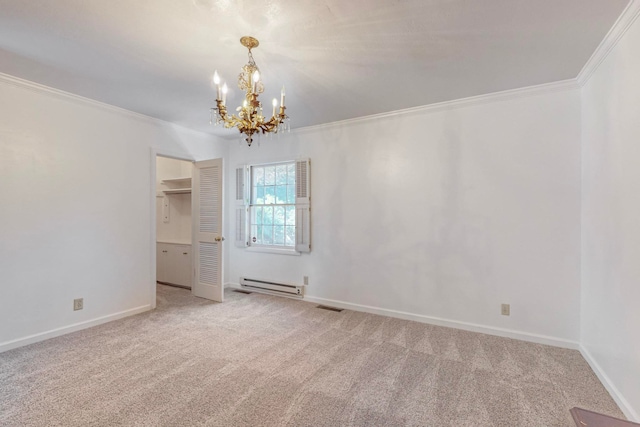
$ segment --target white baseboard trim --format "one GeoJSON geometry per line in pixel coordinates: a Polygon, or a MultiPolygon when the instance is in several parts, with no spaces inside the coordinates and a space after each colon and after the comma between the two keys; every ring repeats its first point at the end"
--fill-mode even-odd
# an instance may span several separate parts
{"type": "MultiPolygon", "coordinates": [[[[487,326],[477,324],[446,319],[375,307],[322,298],[309,295],[304,295],[303,301],[326,305],[350,310],[370,313],[390,317],[447,327],[515,339],[558,347],[579,350],[580,346],[578,342],[537,334],[487,326]]],[[[223,286],[230,289],[242,289],[239,283],[228,282],[223,286]]]]}
{"type": "MultiPolygon", "coordinates": [[[[464,330],[515,339],[558,347],[578,350],[580,346],[578,342],[563,339],[554,337],[488,326],[434,317],[375,307],[357,304],[317,297],[309,295],[304,295],[303,301],[326,305],[350,310],[364,312],[408,320],[464,330]]],[[[230,289],[242,289],[239,283],[228,282],[223,286],[230,289]]]]}
{"type": "Polygon", "coordinates": [[[145,305],[139,307],[90,320],[58,328],[48,331],[9,341],[0,344],[0,353],[17,348],[56,337],[116,320],[134,315],[151,310],[151,305],[145,305]]]}
{"type": "Polygon", "coordinates": [[[583,345],[580,345],[579,350],[583,357],[588,363],[600,381],[602,383],[629,421],[640,422],[640,416],[632,407],[629,403],[619,391],[608,376],[603,370],[590,353],[583,345]]]}
{"type": "Polygon", "coordinates": [[[507,329],[487,326],[483,325],[446,319],[375,307],[322,298],[308,295],[304,295],[304,301],[311,302],[346,309],[402,319],[408,320],[440,326],[449,327],[474,332],[548,345],[558,347],[579,350],[579,343],[572,341],[554,337],[507,329]]]}

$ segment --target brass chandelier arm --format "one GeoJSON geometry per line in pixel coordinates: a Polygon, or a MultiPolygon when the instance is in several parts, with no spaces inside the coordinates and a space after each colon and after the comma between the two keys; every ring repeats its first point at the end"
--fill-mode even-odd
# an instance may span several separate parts
{"type": "Polygon", "coordinates": [[[261,134],[272,133],[277,133],[280,125],[287,117],[285,113],[286,107],[280,107],[278,114],[265,121],[265,117],[257,113],[260,104],[256,107],[249,105],[240,107],[239,116],[228,114],[226,107],[221,100],[217,100],[217,113],[223,123],[225,128],[229,128],[236,127],[242,133],[247,135],[247,142],[251,145],[253,133],[263,132],[261,134]]]}
{"type": "Polygon", "coordinates": [[[249,107],[242,107],[240,111],[240,117],[233,115],[228,115],[226,107],[221,100],[217,100],[217,110],[218,114],[224,123],[226,127],[250,128],[253,123],[265,132],[273,132],[278,125],[288,117],[285,113],[285,107],[280,107],[279,114],[271,117],[268,121],[264,121],[264,117],[257,114],[256,109],[249,107]]]}

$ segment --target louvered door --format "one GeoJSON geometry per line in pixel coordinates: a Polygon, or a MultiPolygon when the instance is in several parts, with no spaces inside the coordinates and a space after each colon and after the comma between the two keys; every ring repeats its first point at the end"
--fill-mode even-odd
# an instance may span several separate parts
{"type": "Polygon", "coordinates": [[[193,176],[192,189],[193,245],[192,249],[194,262],[194,281],[192,292],[196,296],[222,302],[223,298],[222,271],[222,243],[224,239],[222,235],[222,159],[215,159],[195,163],[193,176]]]}

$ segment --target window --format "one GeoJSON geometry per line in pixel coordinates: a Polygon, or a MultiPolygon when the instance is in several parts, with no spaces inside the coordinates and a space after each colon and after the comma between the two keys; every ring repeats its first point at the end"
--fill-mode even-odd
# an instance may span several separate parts
{"type": "Polygon", "coordinates": [[[310,163],[308,159],[237,167],[236,172],[236,246],[245,248],[249,247],[262,248],[266,251],[285,252],[310,252],[310,212],[309,181],[310,163]]]}
{"type": "Polygon", "coordinates": [[[295,245],[296,187],[295,161],[285,163],[254,166],[250,168],[251,192],[250,196],[249,215],[250,221],[249,238],[251,246],[272,246],[289,248],[293,249],[295,245]]]}

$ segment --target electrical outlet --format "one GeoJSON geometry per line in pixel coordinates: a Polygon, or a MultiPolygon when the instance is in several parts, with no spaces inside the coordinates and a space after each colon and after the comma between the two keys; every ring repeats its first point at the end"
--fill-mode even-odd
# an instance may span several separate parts
{"type": "Polygon", "coordinates": [[[305,285],[309,285],[309,277],[307,276],[303,276],[303,284],[305,285]]]}
{"type": "Polygon", "coordinates": [[[511,315],[510,314],[510,304],[502,304],[501,307],[501,314],[507,316],[511,315]]]}
{"type": "Polygon", "coordinates": [[[74,311],[81,310],[83,309],[83,298],[78,298],[80,299],[74,299],[74,303],[73,308],[74,306],[74,311]]]}

